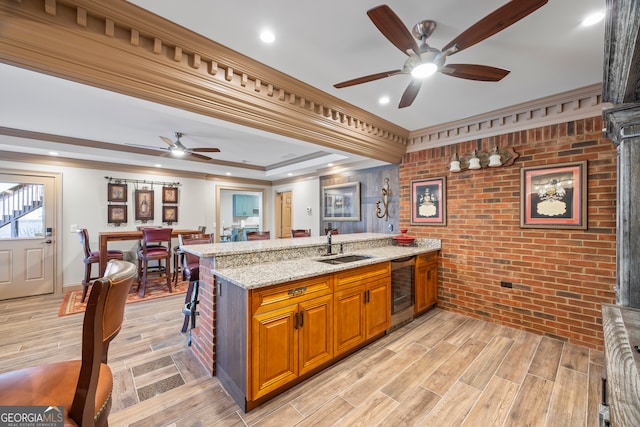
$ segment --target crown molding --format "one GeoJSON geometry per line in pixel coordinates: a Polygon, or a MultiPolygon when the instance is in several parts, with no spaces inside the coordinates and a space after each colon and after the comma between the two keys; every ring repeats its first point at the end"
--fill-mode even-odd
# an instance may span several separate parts
{"type": "Polygon", "coordinates": [[[407,152],[411,152],[453,144],[460,142],[499,135],[591,117],[602,115],[604,109],[609,108],[610,104],[602,103],[601,90],[603,86],[599,83],[521,104],[456,121],[447,123],[410,132],[409,141],[407,152]]]}
{"type": "Polygon", "coordinates": [[[3,21],[0,33],[0,61],[25,68],[246,126],[391,163],[398,163],[404,155],[409,134],[407,130],[229,49],[178,25],[123,0],[100,2],[92,0],[0,0],[0,15],[3,21]]]}

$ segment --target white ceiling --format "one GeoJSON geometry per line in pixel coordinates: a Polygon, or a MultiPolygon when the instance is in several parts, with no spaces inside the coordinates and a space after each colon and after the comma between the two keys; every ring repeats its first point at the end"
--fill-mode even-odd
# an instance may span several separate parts
{"type": "MultiPolygon", "coordinates": [[[[383,3],[371,0],[310,2],[285,0],[229,2],[204,0],[132,0],[135,4],[203,35],[217,42],[409,130],[414,130],[449,122],[593,84],[602,81],[604,23],[582,28],[579,23],[588,14],[605,8],[605,0],[550,0],[545,6],[503,31],[447,59],[447,63],[468,63],[494,66],[512,70],[506,78],[496,83],[470,81],[437,74],[425,81],[414,103],[408,108],[398,109],[397,104],[411,77],[401,75],[342,89],[333,89],[333,84],[365,75],[401,68],[406,57],[381,34],[366,15],[366,11],[383,3]],[[259,41],[259,33],[265,26],[275,31],[276,41],[268,46],[259,41]],[[385,94],[392,100],[388,105],[380,106],[377,99],[385,94]]],[[[78,147],[20,138],[0,137],[0,150],[45,153],[56,150],[61,156],[151,166],[156,162],[167,168],[269,180],[273,181],[299,175],[330,172],[326,165],[331,159],[336,164],[356,163],[359,167],[375,166],[382,163],[247,128],[52,77],[0,64],[0,126],[119,144],[139,144],[161,148],[166,146],[157,136],[173,137],[174,130],[185,133],[182,142],[188,147],[218,147],[222,152],[211,155],[217,159],[260,166],[268,170],[235,168],[154,156],[137,155],[108,150],[82,152],[78,147]]],[[[478,20],[504,4],[506,0],[392,0],[387,2],[409,29],[422,19],[433,19],[439,25],[427,42],[439,49],[478,20]]]]}

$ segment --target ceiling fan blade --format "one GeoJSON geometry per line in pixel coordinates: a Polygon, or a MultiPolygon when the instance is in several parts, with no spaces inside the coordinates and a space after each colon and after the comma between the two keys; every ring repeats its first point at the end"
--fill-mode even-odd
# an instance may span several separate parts
{"type": "Polygon", "coordinates": [[[159,136],[161,137],[159,138],[171,147],[175,146],[174,145],[174,142],[168,138],[167,138],[163,136],[159,136]]]}
{"type": "Polygon", "coordinates": [[[412,50],[419,55],[419,48],[416,40],[409,31],[405,25],[396,14],[392,11],[390,7],[386,5],[382,5],[369,10],[367,14],[379,31],[396,47],[406,54],[408,50],[412,50]]]}
{"type": "Polygon", "coordinates": [[[509,74],[509,70],[489,66],[470,64],[449,64],[441,68],[440,72],[447,75],[460,78],[479,81],[495,82],[499,81],[509,74]]]}
{"type": "Polygon", "coordinates": [[[374,74],[361,77],[335,84],[334,85],[335,88],[342,88],[360,84],[388,77],[399,74],[402,74],[402,70],[391,70],[393,71],[388,71],[374,74]]]}
{"type": "Polygon", "coordinates": [[[402,108],[407,107],[411,105],[415,99],[421,87],[422,81],[423,80],[413,79],[407,87],[404,92],[399,103],[398,108],[402,108]]]}
{"type": "Polygon", "coordinates": [[[511,0],[506,4],[483,18],[470,27],[441,49],[443,52],[456,45],[458,46],[457,52],[467,48],[501,31],[532,13],[539,8],[546,4],[549,0],[511,0]]]}
{"type": "Polygon", "coordinates": [[[185,151],[184,153],[188,156],[194,157],[201,160],[207,161],[211,161],[212,159],[210,157],[195,153],[191,151],[185,151]]]}
{"type": "Polygon", "coordinates": [[[189,149],[189,151],[196,152],[220,152],[220,149],[216,148],[192,148],[194,149],[189,149]]]}

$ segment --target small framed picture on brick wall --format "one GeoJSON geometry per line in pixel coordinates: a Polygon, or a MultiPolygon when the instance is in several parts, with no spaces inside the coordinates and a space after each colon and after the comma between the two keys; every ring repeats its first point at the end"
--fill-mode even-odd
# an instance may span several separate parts
{"type": "Polygon", "coordinates": [[[411,181],[411,225],[437,225],[441,226],[446,225],[446,177],[437,177],[428,179],[411,181]]]}
{"type": "Polygon", "coordinates": [[[522,228],[582,229],[587,229],[587,161],[528,167],[521,168],[521,191],[520,212],[522,228]]]}

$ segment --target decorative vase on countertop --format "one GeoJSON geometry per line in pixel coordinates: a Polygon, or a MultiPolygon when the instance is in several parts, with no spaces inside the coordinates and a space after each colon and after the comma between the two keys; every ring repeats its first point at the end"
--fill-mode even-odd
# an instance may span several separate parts
{"type": "Polygon", "coordinates": [[[409,229],[403,228],[399,230],[401,234],[396,236],[393,236],[394,241],[399,245],[403,245],[406,246],[411,245],[414,243],[415,237],[406,234],[408,230],[409,229]]]}

